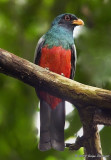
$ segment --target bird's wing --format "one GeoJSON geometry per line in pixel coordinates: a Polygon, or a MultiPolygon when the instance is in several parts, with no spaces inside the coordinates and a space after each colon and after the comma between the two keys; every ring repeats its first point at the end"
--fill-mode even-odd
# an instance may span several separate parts
{"type": "Polygon", "coordinates": [[[76,50],[75,45],[72,45],[71,48],[71,74],[70,78],[73,79],[75,74],[76,64],[76,50]]]}
{"type": "Polygon", "coordinates": [[[36,48],[35,51],[34,63],[38,65],[40,60],[41,54],[41,49],[45,41],[44,34],[39,40],[36,48]]]}

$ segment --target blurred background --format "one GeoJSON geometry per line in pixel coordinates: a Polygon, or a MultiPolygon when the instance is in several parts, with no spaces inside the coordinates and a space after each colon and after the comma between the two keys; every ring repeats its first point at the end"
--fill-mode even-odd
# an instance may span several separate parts
{"type": "MultiPolygon", "coordinates": [[[[77,51],[77,55],[78,59],[75,80],[82,83],[99,87],[111,90],[111,0],[91,0],[93,1],[85,0],[35,0],[0,0],[0,47],[28,60],[33,62],[34,53],[37,42],[40,37],[48,30],[53,19],[58,15],[66,12],[74,14],[85,22],[85,26],[80,28],[75,31],[75,42],[77,51]]],[[[38,101],[34,89],[27,85],[17,80],[7,76],[0,74],[0,160],[37,160],[38,158],[44,160],[81,160],[85,159],[79,155],[83,155],[83,151],[82,147],[78,152],[71,152],[67,149],[63,152],[52,150],[45,152],[40,152],[38,149],[38,126],[39,126],[37,114],[39,112],[38,101]]],[[[81,124],[77,111],[74,106],[68,105],[66,122],[65,139],[67,141],[73,143],[77,135],[81,135],[82,131],[81,124]]],[[[103,155],[107,155],[111,154],[111,127],[99,126],[102,146],[103,151],[103,155]]]]}

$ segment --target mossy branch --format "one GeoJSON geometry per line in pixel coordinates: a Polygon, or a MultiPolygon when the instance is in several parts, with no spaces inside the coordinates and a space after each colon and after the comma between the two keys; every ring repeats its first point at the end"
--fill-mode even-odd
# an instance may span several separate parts
{"type": "MultiPolygon", "coordinates": [[[[84,134],[83,137],[88,140],[86,141],[78,141],[79,139],[77,140],[75,145],[74,147],[69,145],[71,149],[75,149],[73,148],[79,149],[82,145],[85,149],[86,154],[102,154],[101,149],[99,136],[96,124],[102,124],[111,125],[111,119],[110,114],[106,114],[111,112],[111,91],[106,90],[82,84],[78,82],[69,79],[47,70],[30,62],[11,53],[2,49],[0,49],[0,72],[20,80],[21,81],[35,88],[36,87],[40,88],[42,90],[47,91],[51,94],[59,97],[70,102],[76,106],[79,112],[80,117],[83,125],[84,134]],[[106,110],[106,112],[102,112],[102,110],[106,110]]],[[[87,157],[88,160],[92,159],[92,157],[87,157]]],[[[100,159],[102,160],[102,158],[98,158],[100,159]]]]}
{"type": "Polygon", "coordinates": [[[82,84],[73,80],[69,79],[55,73],[49,71],[26,60],[17,56],[2,49],[0,49],[0,72],[10,76],[18,79],[27,84],[31,86],[41,88],[41,90],[47,91],[53,95],[55,95],[72,103],[76,106],[78,106],[81,108],[88,107],[86,106],[91,106],[97,109],[98,108],[99,109],[101,108],[106,109],[104,108],[111,110],[111,91],[106,90],[95,87],[90,86],[82,84]]]}

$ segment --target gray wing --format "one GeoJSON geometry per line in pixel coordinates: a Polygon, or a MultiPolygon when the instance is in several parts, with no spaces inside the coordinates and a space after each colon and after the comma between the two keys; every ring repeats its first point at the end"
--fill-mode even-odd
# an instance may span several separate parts
{"type": "Polygon", "coordinates": [[[41,49],[45,41],[44,34],[39,40],[37,46],[35,50],[34,63],[38,65],[40,60],[41,54],[41,49]]]}
{"type": "Polygon", "coordinates": [[[71,74],[70,78],[73,79],[75,74],[76,66],[76,50],[75,45],[72,45],[71,48],[71,74]]]}

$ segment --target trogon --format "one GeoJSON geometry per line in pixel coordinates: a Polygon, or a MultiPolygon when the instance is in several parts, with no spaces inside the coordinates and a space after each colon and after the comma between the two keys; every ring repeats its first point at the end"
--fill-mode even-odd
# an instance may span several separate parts
{"type": "MultiPolygon", "coordinates": [[[[34,60],[35,64],[48,69],[51,71],[64,76],[68,78],[73,79],[74,78],[76,61],[76,52],[74,42],[73,32],[75,27],[79,25],[83,25],[84,23],[82,20],[77,18],[76,16],[72,14],[66,13],[67,14],[62,14],[56,17],[52,23],[51,27],[46,34],[43,35],[38,42],[35,53],[35,58],[34,60]]],[[[56,150],[63,151],[65,147],[64,140],[64,135],[65,113],[65,101],[48,93],[48,89],[47,92],[36,88],[36,92],[40,100],[40,141],[38,146],[41,151],[45,151],[50,149],[52,148],[56,150]]]]}

